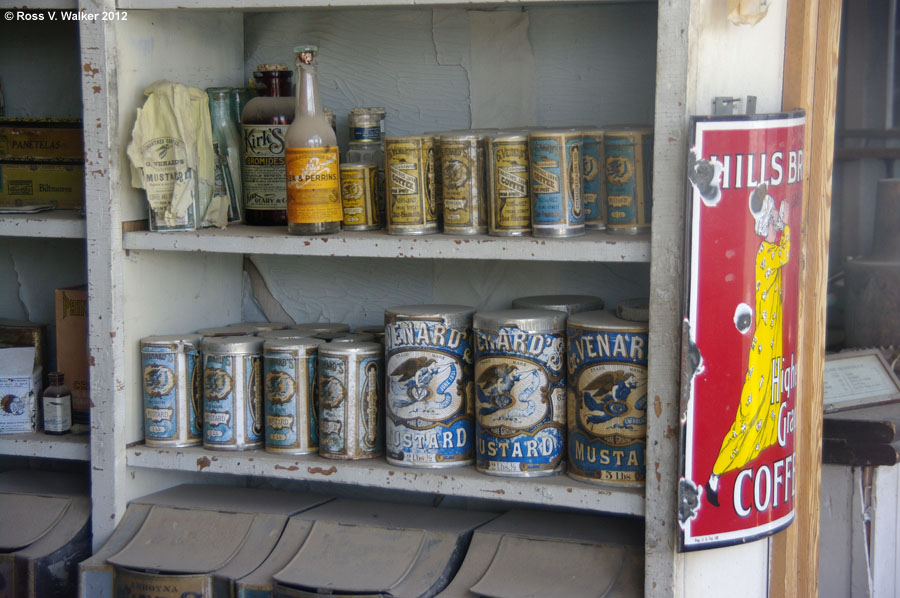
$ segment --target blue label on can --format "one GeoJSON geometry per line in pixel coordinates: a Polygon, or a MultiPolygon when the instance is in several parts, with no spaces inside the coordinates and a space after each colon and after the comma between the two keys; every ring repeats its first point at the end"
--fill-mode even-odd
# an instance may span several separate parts
{"type": "Polygon", "coordinates": [[[608,205],[607,222],[614,227],[645,226],[650,223],[652,210],[651,189],[652,139],[646,135],[638,142],[639,135],[622,137],[607,137],[605,141],[605,160],[607,201],[608,205]]]}
{"type": "Polygon", "coordinates": [[[381,455],[384,445],[383,400],[383,357],[365,357],[320,355],[318,361],[319,417],[319,442],[320,454],[346,457],[352,459],[381,455]]]}
{"type": "MultiPolygon", "coordinates": [[[[203,438],[204,444],[217,444],[228,445],[234,442],[235,381],[234,376],[235,357],[228,355],[205,354],[204,359],[204,404],[203,438]]],[[[238,380],[238,385],[244,381],[238,380]]]]}
{"type": "Polygon", "coordinates": [[[350,128],[351,136],[353,141],[380,142],[381,140],[381,131],[380,126],[368,127],[356,126],[350,128]]]}
{"type": "Polygon", "coordinates": [[[567,354],[569,381],[569,471],[572,475],[594,481],[623,485],[638,485],[645,481],[645,471],[647,384],[647,356],[648,336],[646,332],[624,331],[599,331],[570,326],[567,332],[568,341],[567,354]]]}
{"type": "Polygon", "coordinates": [[[246,443],[256,443],[262,441],[265,427],[264,408],[264,398],[262,384],[262,355],[246,355],[241,357],[244,361],[245,407],[246,411],[245,418],[246,425],[245,434],[246,443]]]}
{"type": "Polygon", "coordinates": [[[531,170],[532,218],[534,225],[565,227],[584,224],[582,160],[582,138],[580,134],[573,134],[548,137],[533,137],[529,139],[529,146],[531,170]]]}
{"type": "Polygon", "coordinates": [[[388,355],[386,400],[387,410],[387,456],[389,460],[406,465],[433,467],[471,462],[473,458],[472,374],[473,362],[469,331],[456,329],[434,321],[399,321],[387,325],[385,340],[388,355]]]}
{"type": "Polygon", "coordinates": [[[320,452],[332,455],[341,455],[346,453],[347,414],[347,365],[345,360],[339,357],[319,356],[318,363],[319,431],[319,444],[320,452]]]}
{"type": "Polygon", "coordinates": [[[501,328],[499,333],[476,331],[477,358],[475,367],[476,419],[476,465],[479,470],[502,475],[524,475],[554,472],[560,467],[564,452],[565,396],[564,345],[563,334],[526,333],[514,328],[501,328]]]}
{"type": "Polygon", "coordinates": [[[601,137],[585,134],[583,138],[583,183],[584,205],[584,218],[586,222],[593,221],[601,217],[599,199],[603,182],[602,169],[602,151],[601,137]]]}
{"type": "Polygon", "coordinates": [[[295,353],[267,351],[264,358],[265,378],[265,418],[266,426],[265,441],[266,447],[278,450],[294,450],[312,453],[317,447],[317,421],[314,402],[315,390],[315,355],[300,356],[295,353]]]}
{"type": "Polygon", "coordinates": [[[144,410],[144,424],[145,438],[152,440],[169,441],[178,441],[178,390],[185,385],[179,385],[176,361],[176,346],[145,346],[141,348],[144,410]]]}

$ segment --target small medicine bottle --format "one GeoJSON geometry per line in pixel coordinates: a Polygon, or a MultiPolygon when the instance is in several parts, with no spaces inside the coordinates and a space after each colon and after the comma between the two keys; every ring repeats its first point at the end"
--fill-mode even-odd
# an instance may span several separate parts
{"type": "Polygon", "coordinates": [[[72,401],[71,392],[64,384],[64,374],[60,372],[51,372],[49,376],[50,386],[43,391],[43,417],[45,433],[55,435],[67,434],[71,431],[72,423],[72,401]]]}

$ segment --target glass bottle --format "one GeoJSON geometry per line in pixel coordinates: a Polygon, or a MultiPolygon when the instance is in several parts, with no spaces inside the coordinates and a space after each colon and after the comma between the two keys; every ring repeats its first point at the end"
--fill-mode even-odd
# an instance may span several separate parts
{"type": "Polygon", "coordinates": [[[209,104],[215,171],[213,193],[214,198],[224,196],[228,204],[228,222],[241,222],[243,212],[240,170],[241,166],[239,133],[231,117],[231,88],[208,88],[209,104]]]}
{"type": "Polygon", "coordinates": [[[291,92],[291,81],[292,73],[285,64],[259,64],[254,78],[262,95],[249,100],[243,110],[241,117],[242,126],[243,160],[242,176],[244,203],[244,219],[247,224],[269,226],[286,224],[286,194],[284,170],[284,140],[288,127],[294,118],[295,102],[291,92]]]}
{"type": "Polygon", "coordinates": [[[288,202],[287,208],[288,222],[288,232],[296,234],[320,234],[340,231],[343,216],[340,193],[338,148],[335,133],[325,116],[319,95],[316,71],[317,46],[306,45],[295,47],[296,64],[299,72],[295,118],[287,132],[285,161],[286,167],[288,202]]]}
{"type": "Polygon", "coordinates": [[[43,391],[43,426],[46,434],[61,435],[69,433],[72,427],[72,401],[71,392],[64,384],[64,374],[60,372],[53,372],[48,375],[50,386],[43,391]]]}

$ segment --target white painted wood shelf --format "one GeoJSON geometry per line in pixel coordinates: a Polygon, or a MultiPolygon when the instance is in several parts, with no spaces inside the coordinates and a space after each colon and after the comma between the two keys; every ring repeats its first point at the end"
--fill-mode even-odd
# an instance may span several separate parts
{"type": "Polygon", "coordinates": [[[6,434],[0,435],[0,455],[5,456],[30,457],[82,461],[88,461],[90,457],[89,435],[73,435],[69,434],[57,436],[37,432],[28,434],[6,434]]]}
{"type": "Polygon", "coordinates": [[[128,466],[175,471],[219,473],[316,482],[323,482],[483,499],[491,499],[540,506],[551,506],[625,515],[642,516],[644,512],[644,494],[642,488],[612,488],[580,482],[565,475],[531,478],[511,478],[483,474],[471,467],[444,469],[416,469],[393,466],[381,458],[356,461],[330,460],[316,455],[284,456],[257,450],[235,452],[207,450],[201,447],[171,448],[158,448],[137,444],[126,449],[128,466]]]}
{"type": "Polygon", "coordinates": [[[415,236],[392,236],[383,231],[354,232],[346,231],[326,236],[301,236],[287,234],[285,227],[264,227],[241,225],[232,225],[224,229],[204,229],[197,231],[161,232],[140,231],[124,233],[124,249],[133,250],[175,251],[310,256],[504,260],[589,262],[650,262],[650,234],[632,235],[618,235],[600,231],[590,231],[579,237],[559,238],[469,236],[438,234],[415,236]]]}
{"type": "Polygon", "coordinates": [[[79,211],[71,210],[55,210],[33,214],[0,214],[0,237],[24,237],[86,239],[86,222],[84,217],[79,211]]]}

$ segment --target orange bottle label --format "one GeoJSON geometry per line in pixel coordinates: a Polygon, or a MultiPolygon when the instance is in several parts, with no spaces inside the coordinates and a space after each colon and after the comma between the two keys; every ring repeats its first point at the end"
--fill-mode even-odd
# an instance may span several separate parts
{"type": "Polygon", "coordinates": [[[287,183],[287,218],[289,223],[308,224],[324,222],[341,221],[343,217],[340,189],[338,148],[333,146],[325,148],[285,148],[285,160],[287,183]]]}

